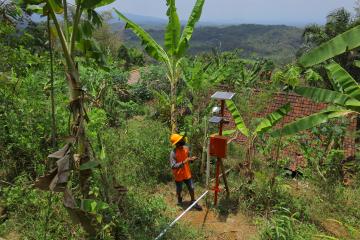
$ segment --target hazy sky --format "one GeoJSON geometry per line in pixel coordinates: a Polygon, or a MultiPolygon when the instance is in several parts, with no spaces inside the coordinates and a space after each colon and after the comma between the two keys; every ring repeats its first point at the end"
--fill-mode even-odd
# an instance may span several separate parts
{"type": "MultiPolygon", "coordinates": [[[[320,23],[324,22],[327,14],[332,10],[340,7],[344,7],[349,10],[353,11],[355,0],[206,0],[201,21],[214,22],[218,21],[236,23],[257,23],[280,24],[298,24],[311,23],[315,22],[320,23]]],[[[110,6],[118,8],[121,12],[127,13],[164,18],[166,11],[166,0],[118,0],[110,6]]],[[[188,15],[191,10],[195,0],[177,0],[178,11],[181,19],[187,19],[188,15]]]]}

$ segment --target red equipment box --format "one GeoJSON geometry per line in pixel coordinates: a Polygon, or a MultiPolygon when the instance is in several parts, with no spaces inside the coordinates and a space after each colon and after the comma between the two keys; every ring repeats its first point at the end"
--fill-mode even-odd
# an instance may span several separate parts
{"type": "Polygon", "coordinates": [[[226,158],[227,150],[227,138],[223,136],[215,135],[214,135],[210,137],[210,155],[213,156],[221,158],[226,158]]]}

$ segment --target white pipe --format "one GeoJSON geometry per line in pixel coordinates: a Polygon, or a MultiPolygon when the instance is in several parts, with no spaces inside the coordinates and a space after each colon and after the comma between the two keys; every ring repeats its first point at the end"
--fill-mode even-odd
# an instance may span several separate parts
{"type": "Polygon", "coordinates": [[[209,185],[210,181],[209,183],[210,177],[210,147],[209,140],[207,140],[206,145],[207,143],[206,158],[206,186],[207,188],[211,187],[209,185]]]}
{"type": "Polygon", "coordinates": [[[201,200],[209,191],[208,189],[207,191],[206,191],[195,201],[184,211],[172,222],[168,225],[168,227],[163,230],[155,239],[156,240],[160,239],[178,220],[188,212],[191,208],[195,206],[196,203],[197,205],[197,202],[201,200]]]}

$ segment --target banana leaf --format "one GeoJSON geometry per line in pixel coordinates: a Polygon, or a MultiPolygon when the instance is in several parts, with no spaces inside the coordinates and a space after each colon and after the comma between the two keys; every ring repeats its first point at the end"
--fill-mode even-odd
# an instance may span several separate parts
{"type": "Polygon", "coordinates": [[[322,79],[321,75],[317,73],[317,72],[310,68],[306,71],[305,72],[305,79],[310,82],[315,82],[322,81],[322,79]]]}
{"type": "Polygon", "coordinates": [[[249,131],[244,122],[242,117],[241,117],[240,113],[237,108],[235,104],[232,100],[227,100],[226,103],[228,109],[231,113],[236,125],[236,128],[244,135],[248,137],[249,135],[249,131]]]}
{"type": "Polygon", "coordinates": [[[337,87],[337,89],[335,90],[341,91],[350,96],[358,100],[360,100],[360,89],[359,85],[349,73],[343,68],[338,64],[334,62],[326,66],[326,67],[329,77],[334,83],[337,87]]]}
{"type": "Polygon", "coordinates": [[[291,107],[290,103],[287,103],[275,111],[267,115],[264,120],[262,120],[255,130],[255,133],[258,134],[262,134],[270,130],[271,129],[282,119],[290,112],[291,108],[291,107]]]}
{"type": "Polygon", "coordinates": [[[169,55],[175,55],[176,51],[180,38],[181,30],[181,26],[179,18],[177,12],[175,4],[175,0],[167,0],[168,9],[167,11],[167,15],[169,19],[168,25],[167,25],[165,33],[164,45],[166,50],[169,55]]]}
{"type": "Polygon", "coordinates": [[[108,5],[114,2],[116,0],[83,0],[81,3],[83,8],[88,9],[92,9],[97,8],[108,5]]]}
{"type": "Polygon", "coordinates": [[[91,9],[95,7],[96,5],[100,4],[101,0],[82,0],[81,2],[81,6],[86,9],[91,9]]]}
{"type": "Polygon", "coordinates": [[[342,106],[342,107],[349,108],[356,110],[360,110],[360,101],[347,95],[338,92],[325,89],[316,88],[312,87],[297,87],[293,90],[298,94],[311,99],[316,102],[320,102],[329,103],[342,106]]]}
{"type": "Polygon", "coordinates": [[[60,14],[64,11],[63,7],[62,2],[61,0],[48,0],[47,3],[48,1],[49,5],[56,14],[60,14]]]}
{"type": "Polygon", "coordinates": [[[206,0],[197,0],[190,16],[186,26],[185,27],[182,33],[179,44],[177,48],[177,56],[179,57],[183,56],[185,52],[188,48],[189,46],[189,42],[192,36],[195,26],[195,24],[199,21],[205,1],[206,0]]]}
{"type": "Polygon", "coordinates": [[[30,11],[34,13],[36,13],[40,15],[46,15],[46,13],[44,11],[44,6],[36,5],[27,5],[26,8],[26,10],[30,11]]]}
{"type": "Polygon", "coordinates": [[[353,64],[355,66],[359,68],[360,68],[360,60],[355,60],[353,64]]]}
{"type": "Polygon", "coordinates": [[[353,113],[354,112],[349,110],[338,108],[331,107],[325,110],[314,114],[307,117],[302,118],[284,126],[283,128],[275,130],[269,134],[272,135],[270,136],[277,137],[281,135],[285,136],[286,135],[292,135],[312,128],[319,125],[327,122],[331,119],[340,117],[345,116],[351,113],[353,113]]]}
{"type": "Polygon", "coordinates": [[[121,13],[118,10],[114,9],[114,10],[120,19],[124,21],[126,24],[125,28],[130,29],[141,39],[142,43],[142,44],[145,48],[146,52],[152,57],[159,61],[164,62],[168,62],[168,57],[166,53],[160,45],[142,28],[138,25],[126,17],[121,13]]]}
{"type": "Polygon", "coordinates": [[[233,134],[237,132],[237,130],[233,129],[229,130],[226,130],[222,132],[223,136],[228,136],[233,134]]]}
{"type": "Polygon", "coordinates": [[[305,67],[310,67],[317,64],[321,63],[327,60],[343,53],[352,49],[356,48],[360,46],[360,26],[357,26],[341,34],[326,42],[322,44],[318,47],[312,50],[308,53],[302,56],[299,60],[300,64],[305,67]]]}

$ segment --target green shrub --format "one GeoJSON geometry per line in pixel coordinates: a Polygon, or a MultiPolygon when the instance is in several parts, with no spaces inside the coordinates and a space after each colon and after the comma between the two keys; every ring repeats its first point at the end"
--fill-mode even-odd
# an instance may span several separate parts
{"type": "Polygon", "coordinates": [[[133,99],[137,101],[135,102],[141,103],[145,103],[145,102],[150,100],[153,98],[153,94],[151,91],[151,89],[149,89],[145,81],[141,81],[140,83],[135,84],[130,88],[130,92],[132,96],[133,99]]]}
{"type": "Polygon", "coordinates": [[[22,239],[31,239],[35,240],[40,239],[48,239],[79,239],[84,236],[84,234],[80,226],[73,224],[64,207],[62,207],[62,194],[56,193],[49,194],[51,193],[35,190],[30,185],[33,181],[25,175],[20,175],[16,180],[13,186],[0,188],[0,197],[8,213],[8,219],[4,223],[0,224],[0,236],[4,236],[10,232],[16,232],[21,234],[22,239]]]}
{"type": "Polygon", "coordinates": [[[274,215],[270,220],[265,228],[261,234],[261,239],[266,240],[290,240],[295,239],[295,235],[296,237],[294,226],[295,226],[296,218],[297,213],[292,214],[288,209],[284,208],[278,208],[280,209],[276,210],[274,215]]]}
{"type": "Polygon", "coordinates": [[[165,69],[162,65],[150,65],[148,66],[140,69],[141,71],[141,79],[142,79],[149,89],[153,89],[157,91],[162,91],[169,92],[170,90],[170,85],[168,80],[167,79],[165,69]]]}
{"type": "Polygon", "coordinates": [[[167,208],[167,206],[161,197],[154,197],[149,195],[144,192],[140,192],[135,190],[130,190],[126,195],[121,201],[120,206],[124,211],[120,221],[121,224],[119,226],[121,231],[123,235],[130,239],[130,235],[132,239],[150,239],[156,237],[157,233],[161,231],[161,229],[167,222],[167,220],[163,214],[167,208]]]}
{"type": "MultiPolygon", "coordinates": [[[[0,178],[7,179],[9,182],[24,171],[34,176],[41,173],[42,166],[42,161],[49,152],[51,148],[51,129],[50,100],[49,95],[47,69],[48,65],[44,64],[43,68],[39,71],[28,71],[26,77],[19,78],[13,75],[6,79],[5,84],[1,83],[0,96],[0,178]]],[[[67,126],[67,117],[65,105],[64,94],[57,90],[55,101],[57,103],[56,112],[57,132],[60,137],[64,132],[67,126]]],[[[63,80],[61,75],[55,78],[55,85],[57,89],[61,89],[63,80]]]]}
{"type": "Polygon", "coordinates": [[[171,179],[171,169],[169,163],[170,146],[169,141],[169,131],[167,127],[160,123],[155,121],[138,118],[138,119],[129,120],[124,128],[120,130],[112,129],[105,131],[102,137],[104,144],[108,150],[107,155],[108,161],[104,164],[111,169],[116,179],[122,184],[128,186],[139,186],[143,185],[149,188],[154,185],[159,181],[167,181],[171,179]]]}
{"type": "Polygon", "coordinates": [[[260,239],[265,240],[295,240],[318,239],[314,236],[318,236],[321,232],[316,226],[305,221],[299,221],[299,212],[293,212],[286,208],[280,207],[273,211],[269,220],[266,220],[261,224],[260,239]]]}

